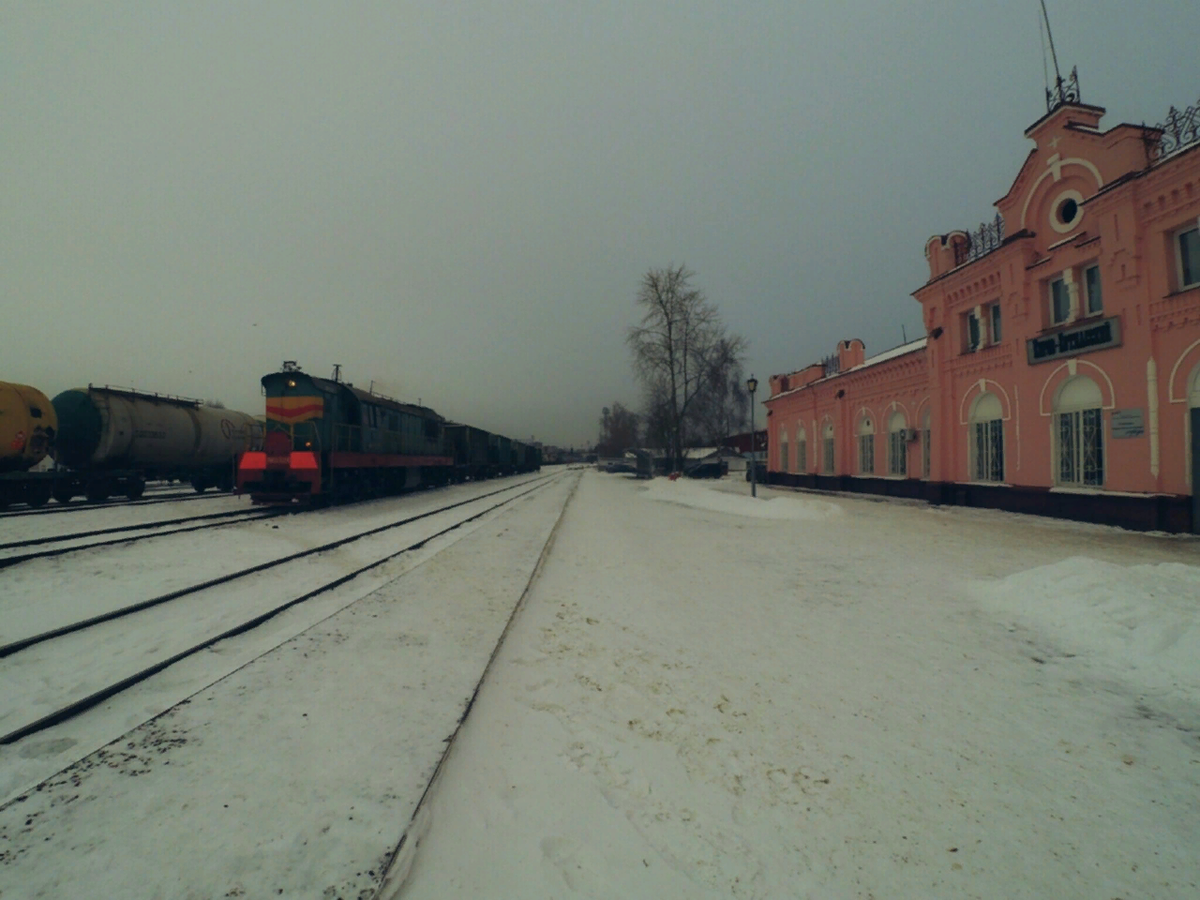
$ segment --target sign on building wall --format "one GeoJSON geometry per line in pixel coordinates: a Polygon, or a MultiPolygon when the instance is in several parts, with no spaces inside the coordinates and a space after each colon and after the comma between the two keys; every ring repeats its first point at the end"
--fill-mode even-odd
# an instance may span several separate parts
{"type": "Polygon", "coordinates": [[[1114,317],[1095,322],[1090,322],[1042,337],[1035,337],[1027,341],[1027,354],[1029,364],[1037,364],[1096,350],[1119,346],[1121,342],[1120,320],[1114,317]]]}
{"type": "Polygon", "coordinates": [[[1143,436],[1145,432],[1144,421],[1144,411],[1140,409],[1127,409],[1123,410],[1113,410],[1111,418],[1111,435],[1113,439],[1124,438],[1134,438],[1143,436]]]}

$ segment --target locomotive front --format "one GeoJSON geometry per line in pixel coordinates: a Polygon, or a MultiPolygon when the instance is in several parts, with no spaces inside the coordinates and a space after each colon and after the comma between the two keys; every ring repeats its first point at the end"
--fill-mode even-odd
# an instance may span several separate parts
{"type": "Polygon", "coordinates": [[[266,375],[261,380],[266,398],[266,419],[262,449],[243,454],[238,469],[238,491],[251,494],[254,503],[311,502],[322,494],[322,455],[332,446],[333,417],[337,404],[337,396],[326,392],[318,382],[298,369],[285,366],[283,371],[266,375]]]}

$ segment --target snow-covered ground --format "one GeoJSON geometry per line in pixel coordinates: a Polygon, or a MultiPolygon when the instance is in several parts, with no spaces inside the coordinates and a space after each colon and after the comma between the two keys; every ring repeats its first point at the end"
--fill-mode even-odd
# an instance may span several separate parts
{"type": "MultiPolygon", "coordinates": [[[[588,471],[477,523],[308,617],[212,650],[246,657],[231,674],[94,754],[95,739],[119,724],[102,708],[0,750],[0,774],[14,784],[52,762],[86,757],[0,809],[0,897],[374,897],[400,898],[767,897],[1197,897],[1200,886],[1200,542],[1006,514],[761,489],[753,500],[744,482],[641,481],[588,471]],[[451,738],[483,672],[488,674],[456,738],[451,738]],[[515,608],[509,632],[491,666],[488,659],[515,608]],[[545,547],[543,568],[523,592],[545,547]]],[[[72,584],[92,571],[106,596],[126,561],[130,593],[157,590],[170,576],[105,553],[91,570],[39,563],[22,575],[21,594],[72,584]]],[[[135,688],[121,715],[140,703],[151,716],[174,682],[201,676],[203,661],[188,661],[135,688]]],[[[260,525],[204,546],[239,559],[276,548],[282,536],[260,525]]],[[[15,584],[0,571],[0,596],[15,584]]]]}
{"type": "Polygon", "coordinates": [[[1200,896],[1200,544],[1104,528],[1008,515],[766,490],[752,501],[743,483],[650,482],[597,474],[586,479],[565,518],[548,563],[487,682],[440,779],[403,897],[852,897],[1111,898],[1200,896]]]}

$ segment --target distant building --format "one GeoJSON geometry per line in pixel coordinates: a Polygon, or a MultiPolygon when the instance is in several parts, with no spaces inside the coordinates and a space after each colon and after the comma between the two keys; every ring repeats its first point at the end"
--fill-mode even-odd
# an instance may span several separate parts
{"type": "Polygon", "coordinates": [[[774,483],[925,498],[934,502],[998,508],[1152,529],[1200,532],[1200,127],[1200,105],[1170,115],[1165,125],[1099,127],[1104,109],[1079,103],[1077,92],[1059,101],[1024,133],[1035,143],[997,207],[997,217],[974,232],[953,231],[925,243],[930,279],[913,294],[922,306],[926,337],[868,359],[861,340],[841,341],[834,356],[795,372],[771,377],[768,401],[769,480],[774,483]]]}
{"type": "MultiPolygon", "coordinates": [[[[752,450],[752,440],[750,431],[728,437],[721,445],[738,453],[747,454],[752,450]]],[[[755,442],[754,447],[760,452],[765,452],[768,445],[767,429],[754,431],[755,442]]]]}

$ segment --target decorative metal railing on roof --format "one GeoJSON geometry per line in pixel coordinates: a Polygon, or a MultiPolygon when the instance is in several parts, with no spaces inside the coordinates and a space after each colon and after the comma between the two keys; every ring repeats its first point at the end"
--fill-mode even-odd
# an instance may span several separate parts
{"type": "MultiPolygon", "coordinates": [[[[1066,104],[1079,104],[1082,100],[1078,81],[1077,68],[1073,67],[1069,77],[1065,80],[1059,75],[1053,88],[1047,86],[1046,93],[1047,111],[1052,112],[1059,107],[1066,104]]],[[[1057,60],[1055,66],[1057,72],[1057,60]]]]}
{"type": "Polygon", "coordinates": [[[836,353],[822,359],[821,363],[823,367],[825,377],[838,374],[840,370],[840,356],[836,353]]]}
{"type": "Polygon", "coordinates": [[[1162,133],[1157,140],[1150,141],[1149,153],[1152,164],[1163,160],[1179,151],[1200,141],[1200,100],[1194,105],[1180,112],[1172,105],[1165,122],[1157,124],[1154,128],[1162,133]]]}
{"type": "Polygon", "coordinates": [[[954,244],[955,254],[955,266],[960,265],[973,261],[994,251],[1002,245],[1004,237],[1004,224],[1002,216],[998,213],[991,223],[985,222],[980,225],[979,229],[970,233],[966,242],[962,242],[954,244]]]}

